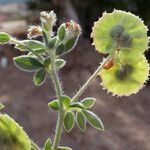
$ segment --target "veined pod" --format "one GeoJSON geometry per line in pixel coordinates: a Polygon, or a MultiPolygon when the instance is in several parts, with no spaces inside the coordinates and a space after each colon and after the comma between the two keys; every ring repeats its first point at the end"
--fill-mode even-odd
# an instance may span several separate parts
{"type": "Polygon", "coordinates": [[[23,127],[21,127],[11,118],[7,115],[5,114],[0,114],[0,149],[3,150],[31,150],[31,145],[30,140],[27,135],[22,128],[23,127]]]}
{"type": "Polygon", "coordinates": [[[91,36],[93,39],[93,44],[98,52],[105,54],[107,54],[111,53],[117,49],[119,48],[121,53],[122,52],[123,52],[127,54],[131,52],[136,53],[142,53],[146,50],[148,49],[148,44],[147,27],[146,27],[141,19],[133,14],[132,13],[119,10],[115,10],[111,13],[107,13],[105,12],[101,18],[96,22],[95,21],[91,36]]]}
{"type": "Polygon", "coordinates": [[[149,74],[149,64],[148,64],[146,59],[143,55],[133,60],[130,57],[122,55],[118,55],[116,60],[113,66],[109,70],[103,69],[101,70],[99,74],[102,80],[101,85],[102,85],[104,89],[108,90],[108,92],[112,92],[114,94],[112,95],[123,96],[128,96],[132,94],[136,93],[141,89],[148,78],[149,74]]]}

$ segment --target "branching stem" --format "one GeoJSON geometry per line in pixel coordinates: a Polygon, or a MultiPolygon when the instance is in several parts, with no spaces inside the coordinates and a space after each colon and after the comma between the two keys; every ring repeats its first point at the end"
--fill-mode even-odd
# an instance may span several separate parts
{"type": "Polygon", "coordinates": [[[91,82],[92,82],[95,77],[96,79],[96,77],[100,71],[104,66],[110,59],[112,57],[110,54],[106,59],[97,69],[92,75],[86,82],[79,90],[74,96],[72,99],[72,101],[77,101],[78,99],[83,93],[87,88],[91,82]]]}
{"type": "Polygon", "coordinates": [[[64,117],[64,111],[63,104],[60,98],[62,95],[63,94],[62,91],[61,85],[59,80],[57,70],[56,72],[55,61],[55,56],[51,54],[51,74],[54,84],[57,97],[59,100],[60,107],[59,110],[58,115],[58,119],[56,127],[54,140],[53,145],[53,150],[57,150],[60,140],[61,136],[63,123],[64,117]]]}

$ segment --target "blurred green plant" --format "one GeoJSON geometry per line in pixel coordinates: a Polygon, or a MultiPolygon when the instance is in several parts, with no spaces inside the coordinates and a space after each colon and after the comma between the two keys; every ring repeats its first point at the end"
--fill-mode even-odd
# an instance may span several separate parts
{"type": "MultiPolygon", "coordinates": [[[[53,80],[57,98],[48,103],[48,106],[53,110],[58,112],[58,119],[55,132],[55,136],[52,141],[49,137],[44,145],[44,150],[71,150],[71,148],[62,146],[59,145],[63,126],[67,132],[70,132],[76,123],[81,131],[85,131],[87,122],[97,129],[103,131],[105,130],[104,126],[100,118],[95,113],[90,110],[96,101],[95,98],[87,97],[82,100],[78,99],[81,95],[90,84],[93,79],[99,75],[102,77],[102,86],[114,95],[121,96],[127,96],[137,92],[137,91],[143,87],[144,83],[148,78],[149,72],[149,66],[143,54],[148,47],[147,29],[144,24],[143,21],[133,14],[117,10],[115,10],[111,13],[104,13],[102,17],[94,25],[91,37],[93,37],[93,42],[98,52],[108,54],[108,57],[104,59],[97,69],[87,81],[72,98],[71,98],[63,93],[58,73],[65,65],[66,61],[60,58],[63,55],[68,53],[76,46],[81,30],[80,25],[71,20],[60,25],[56,34],[53,33],[53,27],[55,26],[57,18],[55,13],[53,11],[49,12],[44,11],[40,13],[41,26],[30,26],[28,30],[28,37],[29,39],[21,41],[6,33],[0,32],[0,43],[5,44],[9,43],[14,44],[16,49],[27,52],[27,54],[12,58],[15,64],[21,70],[29,72],[34,72],[33,80],[36,86],[42,85],[46,79],[48,74],[53,80]],[[37,37],[42,37],[44,41],[33,40],[37,37]]],[[[0,143],[3,150],[7,149],[18,150],[40,150],[40,148],[29,138],[21,127],[11,118],[7,115],[0,114],[0,143]]],[[[5,107],[1,104],[0,104],[0,110],[5,107]]]]}

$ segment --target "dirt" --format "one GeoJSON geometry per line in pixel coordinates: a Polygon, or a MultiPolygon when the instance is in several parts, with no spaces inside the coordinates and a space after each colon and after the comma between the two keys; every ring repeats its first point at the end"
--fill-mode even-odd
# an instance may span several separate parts
{"type": "MultiPolygon", "coordinates": [[[[98,100],[92,109],[103,121],[106,131],[102,132],[95,129],[88,125],[85,133],[81,132],[76,126],[69,134],[64,131],[63,132],[61,144],[70,146],[75,150],[150,150],[150,104],[149,95],[150,87],[146,86],[138,94],[127,97],[120,97],[122,98],[113,97],[105,91],[104,92],[99,84],[101,80],[98,78],[92,82],[90,86],[83,95],[82,98],[86,96],[93,96],[98,100]]],[[[7,69],[0,69],[0,100],[6,107],[4,112],[7,113],[23,126],[26,131],[33,140],[42,147],[48,137],[53,137],[55,132],[54,130],[56,122],[56,112],[51,111],[48,107],[47,103],[56,96],[52,85],[52,81],[48,78],[43,86],[39,87],[35,86],[32,80],[33,74],[24,72],[17,69],[12,63],[11,56],[7,56],[10,58],[11,62],[7,69]]],[[[101,55],[97,53],[89,43],[89,41],[82,41],[72,52],[65,57],[67,64],[60,73],[60,79],[66,84],[63,84],[64,93],[72,97],[78,89],[88,78],[98,65],[102,57],[101,55]]],[[[6,56],[10,50],[7,51],[6,56]]]]}

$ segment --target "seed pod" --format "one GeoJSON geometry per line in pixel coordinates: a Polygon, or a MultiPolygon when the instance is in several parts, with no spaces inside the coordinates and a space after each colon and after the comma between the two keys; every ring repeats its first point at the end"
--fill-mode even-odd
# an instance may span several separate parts
{"type": "Polygon", "coordinates": [[[7,115],[0,114],[0,149],[3,150],[29,150],[31,149],[31,145],[30,140],[22,128],[11,118],[7,115]]]}
{"type": "Polygon", "coordinates": [[[95,21],[91,36],[93,39],[93,44],[98,52],[106,54],[114,52],[119,46],[120,51],[124,53],[142,53],[146,50],[148,49],[148,43],[147,28],[139,17],[136,16],[131,13],[119,10],[115,10],[111,13],[107,13],[105,12],[101,18],[96,22],[95,21]]]}
{"type": "Polygon", "coordinates": [[[149,66],[147,62],[147,61],[143,55],[138,57],[137,58],[133,60],[129,56],[129,59],[128,60],[128,56],[118,55],[112,68],[107,70],[106,69],[102,69],[99,74],[102,80],[101,86],[102,85],[106,90],[107,88],[108,92],[112,92],[114,94],[112,95],[124,96],[128,96],[132,94],[136,93],[141,89],[148,78],[149,72],[149,66]]]}

